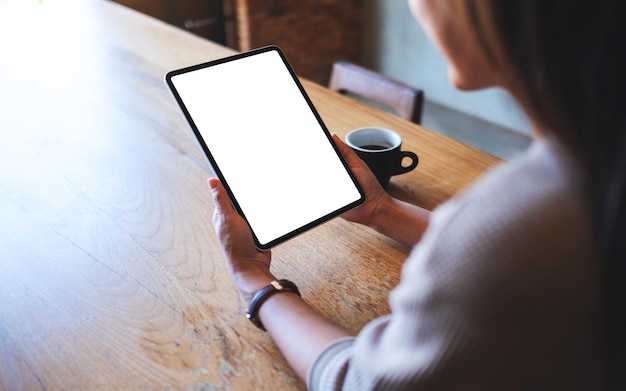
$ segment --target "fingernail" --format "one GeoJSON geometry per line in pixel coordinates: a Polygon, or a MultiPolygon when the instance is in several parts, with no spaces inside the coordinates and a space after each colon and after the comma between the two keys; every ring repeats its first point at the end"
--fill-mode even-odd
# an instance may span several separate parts
{"type": "Polygon", "coordinates": [[[215,190],[217,187],[216,178],[209,178],[207,181],[207,183],[211,191],[215,190]]]}

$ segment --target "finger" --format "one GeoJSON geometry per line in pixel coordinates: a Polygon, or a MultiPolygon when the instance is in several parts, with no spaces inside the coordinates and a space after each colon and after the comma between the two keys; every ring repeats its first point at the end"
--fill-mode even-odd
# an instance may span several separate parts
{"type": "Polygon", "coordinates": [[[333,140],[346,160],[348,160],[349,164],[356,163],[360,162],[361,160],[351,148],[341,140],[337,134],[333,133],[332,136],[333,140]]]}
{"type": "Polygon", "coordinates": [[[369,167],[366,164],[356,153],[353,149],[340,139],[336,134],[332,134],[333,139],[335,143],[339,149],[342,155],[350,167],[354,171],[370,171],[369,167]]]}
{"type": "Polygon", "coordinates": [[[221,202],[220,204],[221,195],[220,197],[221,192],[220,190],[221,184],[218,178],[212,178],[207,179],[207,183],[211,191],[212,197],[216,208],[221,208],[221,202]]]}
{"type": "Polygon", "coordinates": [[[207,182],[212,193],[213,199],[216,206],[222,210],[226,211],[231,206],[229,197],[224,187],[218,179],[213,177],[209,178],[207,182]]]}
{"type": "Polygon", "coordinates": [[[344,151],[347,146],[340,138],[336,133],[332,133],[331,135],[333,139],[333,141],[342,152],[344,151]]]}
{"type": "Polygon", "coordinates": [[[213,218],[215,223],[216,219],[220,220],[225,217],[229,214],[234,212],[230,199],[224,187],[221,183],[218,178],[209,178],[207,182],[211,191],[213,200],[215,207],[214,214],[213,218]]]}
{"type": "Polygon", "coordinates": [[[206,181],[211,191],[214,207],[212,218],[213,224],[217,231],[221,225],[222,217],[223,214],[222,209],[220,202],[220,188],[219,190],[221,184],[217,178],[210,178],[206,181]]]}

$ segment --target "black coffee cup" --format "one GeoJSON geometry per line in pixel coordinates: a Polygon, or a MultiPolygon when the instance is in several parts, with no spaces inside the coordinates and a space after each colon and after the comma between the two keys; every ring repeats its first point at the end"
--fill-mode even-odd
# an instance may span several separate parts
{"type": "Polygon", "coordinates": [[[367,127],[353,130],[346,135],[346,142],[369,167],[377,178],[381,185],[386,189],[391,177],[409,172],[416,168],[419,160],[417,154],[409,151],[401,151],[402,140],[400,135],[392,130],[376,127],[367,127]],[[411,161],[409,165],[404,165],[405,158],[411,161]]]}

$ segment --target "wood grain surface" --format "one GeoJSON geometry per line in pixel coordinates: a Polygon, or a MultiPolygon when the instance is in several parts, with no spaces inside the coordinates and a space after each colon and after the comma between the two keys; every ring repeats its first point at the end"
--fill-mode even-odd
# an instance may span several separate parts
{"type": "MultiPolygon", "coordinates": [[[[305,389],[267,335],[253,327],[243,315],[246,304],[240,300],[229,280],[211,223],[213,207],[207,185],[208,165],[161,80],[167,71],[233,54],[231,50],[107,1],[85,0],[81,1],[46,1],[38,5],[0,10],[0,390],[244,390],[305,389]]],[[[388,312],[387,294],[398,283],[400,270],[409,249],[370,230],[338,218],[273,249],[273,273],[297,282],[306,301],[354,334],[370,320],[388,312]]],[[[416,171],[392,178],[390,193],[431,209],[470,183],[499,159],[306,81],[305,86],[329,129],[341,135],[354,128],[374,125],[394,129],[404,136],[404,148],[417,152],[421,160],[416,171]]]]}

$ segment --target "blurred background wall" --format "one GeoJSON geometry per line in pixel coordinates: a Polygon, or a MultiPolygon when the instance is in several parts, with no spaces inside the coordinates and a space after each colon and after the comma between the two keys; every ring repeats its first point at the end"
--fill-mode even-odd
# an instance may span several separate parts
{"type": "Polygon", "coordinates": [[[505,91],[495,88],[478,92],[459,92],[448,81],[445,61],[429,41],[424,32],[412,16],[406,0],[363,0],[362,46],[362,63],[375,70],[426,91],[426,99],[523,134],[530,134],[530,126],[527,119],[513,100],[505,91]]]}

